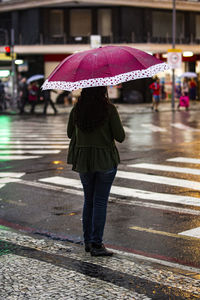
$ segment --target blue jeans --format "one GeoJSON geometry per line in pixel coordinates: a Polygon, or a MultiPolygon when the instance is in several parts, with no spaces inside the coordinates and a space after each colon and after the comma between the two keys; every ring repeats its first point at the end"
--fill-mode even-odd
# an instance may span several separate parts
{"type": "Polygon", "coordinates": [[[111,187],[117,171],[117,167],[107,171],[100,172],[86,173],[80,173],[80,178],[83,186],[84,194],[84,202],[82,219],[83,225],[84,242],[86,243],[93,242],[91,243],[101,244],[102,242],[103,235],[106,218],[107,205],[111,187]]]}

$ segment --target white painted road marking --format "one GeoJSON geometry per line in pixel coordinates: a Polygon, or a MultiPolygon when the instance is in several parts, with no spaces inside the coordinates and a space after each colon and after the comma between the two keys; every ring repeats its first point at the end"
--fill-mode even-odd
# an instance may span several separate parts
{"type": "Polygon", "coordinates": [[[81,180],[67,178],[59,176],[53,176],[55,177],[51,177],[40,179],[38,180],[42,182],[52,183],[65,186],[69,186],[77,188],[82,189],[82,185],[80,181],[81,180]]]}
{"type": "Polygon", "coordinates": [[[40,133],[36,134],[28,134],[28,136],[25,135],[28,133],[14,133],[14,135],[11,133],[0,133],[2,139],[3,138],[10,138],[8,139],[16,138],[20,138],[24,139],[31,138],[36,138],[40,137],[41,138],[45,138],[50,139],[48,138],[57,139],[62,139],[66,140],[67,138],[66,134],[62,134],[48,133],[44,134],[40,133]]]}
{"type": "Polygon", "coordinates": [[[181,167],[177,167],[165,165],[155,164],[144,163],[141,163],[137,164],[132,164],[127,166],[130,167],[146,169],[156,170],[170,172],[183,173],[195,175],[200,175],[200,169],[185,168],[181,167]]]}
{"type": "Polygon", "coordinates": [[[196,227],[198,228],[194,228],[189,230],[184,231],[178,234],[181,235],[193,237],[200,238],[200,227],[196,227]]]}
{"type": "Polygon", "coordinates": [[[5,184],[14,182],[18,182],[22,179],[14,178],[7,177],[3,178],[0,178],[0,184],[5,184]]]}
{"type": "Polygon", "coordinates": [[[25,145],[21,144],[19,145],[0,145],[0,149],[49,149],[47,148],[52,149],[67,149],[68,147],[68,145],[40,145],[42,146],[38,145],[25,145]]]}
{"type": "Polygon", "coordinates": [[[26,151],[20,150],[0,150],[0,155],[3,154],[57,154],[61,152],[61,150],[24,150],[26,151]]]}
{"type": "Polygon", "coordinates": [[[0,172],[0,177],[10,177],[19,178],[25,175],[27,173],[13,172],[0,172]]]}
{"type": "MultiPolygon", "coordinates": [[[[120,196],[131,197],[140,199],[158,201],[162,202],[175,203],[184,205],[188,205],[200,207],[200,199],[198,198],[187,196],[182,196],[170,194],[165,194],[152,192],[141,190],[129,188],[118,186],[112,186],[111,190],[111,194],[114,194],[120,196]]],[[[51,177],[40,179],[39,180],[39,181],[49,183],[57,184],[63,186],[69,186],[75,188],[81,188],[82,190],[82,185],[80,181],[81,180],[74,179],[70,179],[59,176],[54,176],[56,177],[51,177]]]]}
{"type": "Polygon", "coordinates": [[[57,131],[54,129],[48,129],[50,130],[44,129],[35,129],[31,130],[27,129],[28,130],[24,129],[22,130],[20,129],[13,129],[9,130],[5,130],[5,131],[0,130],[0,135],[2,136],[4,135],[9,136],[11,134],[17,135],[20,134],[22,136],[32,134],[38,134],[38,136],[43,135],[47,135],[51,134],[63,136],[67,137],[66,131],[61,130],[57,131]]]}
{"type": "Polygon", "coordinates": [[[8,141],[9,139],[9,142],[15,141],[20,139],[20,142],[25,141],[30,141],[34,140],[31,138],[35,137],[36,138],[35,140],[41,141],[45,140],[43,141],[55,141],[53,142],[62,141],[69,142],[69,139],[66,137],[40,137],[40,135],[35,135],[33,136],[28,136],[24,137],[24,136],[19,137],[17,136],[9,136],[1,137],[0,139],[0,143],[1,141],[5,142],[3,141],[8,141]]]}
{"type": "Polygon", "coordinates": [[[51,144],[55,145],[55,144],[57,145],[64,144],[68,145],[69,143],[69,141],[42,141],[40,140],[36,141],[30,140],[32,141],[24,141],[20,140],[14,141],[2,141],[0,138],[0,145],[5,145],[3,146],[10,145],[15,145],[13,144],[23,145],[30,144],[28,145],[37,144],[42,145],[44,144],[53,145],[51,144]]]}
{"type": "Polygon", "coordinates": [[[171,126],[174,127],[178,129],[191,131],[195,131],[199,132],[200,130],[200,129],[196,129],[189,126],[185,125],[181,123],[171,123],[171,126]]]}
{"type": "MultiPolygon", "coordinates": [[[[162,210],[179,213],[180,214],[186,214],[200,216],[200,210],[198,210],[183,208],[172,206],[165,205],[154,203],[148,202],[147,198],[147,202],[143,201],[132,200],[128,200],[117,198],[117,196],[112,196],[108,198],[110,202],[113,203],[124,205],[144,207],[149,208],[162,210]]],[[[72,187],[71,189],[53,185],[41,183],[42,182],[37,182],[22,180],[18,182],[18,183],[38,188],[42,189],[43,188],[44,189],[63,192],[64,193],[83,196],[83,191],[74,189],[72,187]]]]}
{"type": "Polygon", "coordinates": [[[155,132],[164,132],[168,131],[164,128],[156,126],[150,123],[148,124],[141,124],[141,126],[147,128],[152,131],[155,132]]]}
{"type": "Polygon", "coordinates": [[[22,156],[18,155],[14,156],[15,155],[0,155],[0,161],[5,160],[19,160],[32,159],[41,158],[41,156],[22,156]]]}
{"type": "Polygon", "coordinates": [[[128,133],[133,133],[133,130],[126,126],[123,126],[125,132],[128,133]]]}
{"type": "Polygon", "coordinates": [[[162,176],[150,175],[142,173],[129,172],[121,171],[117,171],[117,177],[122,178],[134,180],[136,180],[148,182],[162,184],[166,185],[175,186],[192,189],[196,190],[200,190],[200,182],[195,181],[191,181],[182,179],[179,179],[167,177],[162,176]]]}
{"type": "Polygon", "coordinates": [[[173,158],[167,159],[167,161],[178,162],[185,163],[196,164],[200,164],[200,159],[193,158],[181,157],[177,157],[173,158]]]}

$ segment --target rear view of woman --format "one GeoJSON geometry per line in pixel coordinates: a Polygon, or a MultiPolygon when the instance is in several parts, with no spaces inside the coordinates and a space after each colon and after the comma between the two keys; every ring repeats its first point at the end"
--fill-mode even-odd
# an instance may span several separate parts
{"type": "Polygon", "coordinates": [[[125,134],[117,111],[114,105],[111,104],[107,96],[107,87],[93,87],[83,89],[78,101],[70,113],[67,130],[68,136],[71,140],[69,148],[67,163],[72,164],[72,170],[79,172],[80,178],[83,186],[84,194],[84,203],[82,221],[83,219],[83,231],[85,247],[85,252],[90,252],[92,256],[111,256],[113,253],[105,248],[102,242],[106,216],[107,204],[111,187],[117,171],[117,166],[120,161],[118,151],[115,145],[115,140],[121,143],[125,138],[125,134]]]}

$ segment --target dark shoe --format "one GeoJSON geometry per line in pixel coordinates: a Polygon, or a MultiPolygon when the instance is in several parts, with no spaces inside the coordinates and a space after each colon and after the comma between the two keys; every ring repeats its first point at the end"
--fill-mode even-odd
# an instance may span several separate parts
{"type": "Polygon", "coordinates": [[[92,247],[92,244],[90,243],[85,243],[85,250],[86,252],[90,252],[92,247]]]}
{"type": "Polygon", "coordinates": [[[90,249],[91,256],[112,256],[113,254],[113,252],[107,250],[103,244],[99,245],[95,244],[93,244],[91,250],[90,249]]]}

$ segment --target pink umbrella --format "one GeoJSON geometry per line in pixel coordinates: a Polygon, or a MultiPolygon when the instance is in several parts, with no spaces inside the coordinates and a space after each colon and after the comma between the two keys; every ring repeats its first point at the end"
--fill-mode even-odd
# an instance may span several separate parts
{"type": "Polygon", "coordinates": [[[42,87],[44,89],[56,89],[72,91],[81,88],[114,85],[128,81],[143,78],[151,77],[161,71],[169,69],[169,66],[165,63],[159,60],[153,56],[143,51],[126,46],[107,46],[81,52],[69,56],[60,63],[44,83],[42,87]]]}

